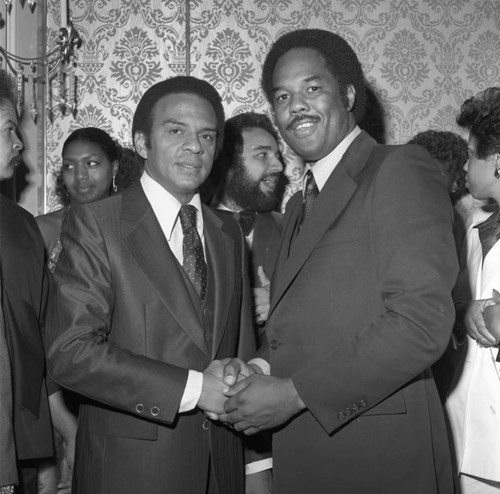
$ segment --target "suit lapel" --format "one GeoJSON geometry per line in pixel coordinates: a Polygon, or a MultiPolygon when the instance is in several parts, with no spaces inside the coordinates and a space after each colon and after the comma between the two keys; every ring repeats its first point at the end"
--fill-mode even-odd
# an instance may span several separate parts
{"type": "Polygon", "coordinates": [[[314,250],[320,240],[345,208],[358,186],[355,177],[365,166],[376,142],[363,131],[353,142],[329,177],[314,204],[310,214],[302,226],[299,234],[292,240],[296,222],[300,220],[302,199],[301,194],[292,207],[290,214],[290,219],[286,224],[278,262],[273,279],[273,286],[269,317],[290,284],[314,250]],[[290,252],[287,257],[285,251],[291,240],[290,252]]]}
{"type": "Polygon", "coordinates": [[[212,356],[216,355],[222,341],[227,324],[227,319],[234,287],[234,262],[230,262],[234,259],[234,245],[232,240],[223,231],[223,223],[209,208],[203,206],[204,222],[205,246],[211,263],[213,272],[214,302],[213,345],[211,350],[212,356]]]}
{"type": "Polygon", "coordinates": [[[124,225],[124,243],[143,271],[154,290],[177,322],[200,349],[208,355],[203,329],[176,259],[169,247],[158,221],[139,183],[138,185],[123,192],[122,221],[124,225]]]}
{"type": "Polygon", "coordinates": [[[285,218],[285,222],[283,226],[282,238],[275,265],[271,281],[270,295],[271,299],[271,310],[275,305],[274,300],[276,300],[276,288],[280,283],[280,278],[283,278],[282,274],[284,273],[294,235],[301,217],[303,197],[302,192],[298,192],[291,197],[288,203],[285,218]]]}

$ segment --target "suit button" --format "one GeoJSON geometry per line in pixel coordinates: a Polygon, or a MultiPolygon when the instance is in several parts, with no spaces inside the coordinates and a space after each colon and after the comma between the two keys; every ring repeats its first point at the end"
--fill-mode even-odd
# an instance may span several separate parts
{"type": "Polygon", "coordinates": [[[204,334],[205,340],[207,341],[211,341],[212,335],[213,334],[209,331],[205,331],[204,334]]]}
{"type": "Polygon", "coordinates": [[[150,412],[152,416],[158,416],[160,412],[160,408],[156,406],[155,406],[151,408],[150,412]]]}
{"type": "Polygon", "coordinates": [[[207,420],[205,420],[202,425],[202,427],[204,430],[208,430],[209,426],[209,421],[207,420]]]}
{"type": "Polygon", "coordinates": [[[353,413],[351,409],[350,408],[346,408],[344,412],[346,417],[350,417],[352,414],[353,413]]]}
{"type": "Polygon", "coordinates": [[[360,403],[360,405],[362,408],[366,408],[367,406],[367,405],[366,401],[362,400],[360,403]]]}
{"type": "Polygon", "coordinates": [[[138,413],[142,413],[144,410],[144,405],[142,404],[137,404],[136,407],[136,412],[138,413]]]}
{"type": "Polygon", "coordinates": [[[355,403],[352,407],[352,411],[355,413],[357,413],[359,410],[359,406],[356,404],[355,403]]]}
{"type": "Polygon", "coordinates": [[[278,348],[281,344],[278,340],[271,340],[270,344],[270,348],[273,350],[277,350],[278,348]]]}
{"type": "Polygon", "coordinates": [[[342,412],[338,412],[337,416],[340,421],[343,421],[345,418],[345,416],[343,412],[341,411],[342,412]]]}

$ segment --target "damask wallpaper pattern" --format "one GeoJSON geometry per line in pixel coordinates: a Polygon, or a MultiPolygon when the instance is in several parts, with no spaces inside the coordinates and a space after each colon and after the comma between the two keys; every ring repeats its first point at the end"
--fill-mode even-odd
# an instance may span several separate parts
{"type": "MultiPolygon", "coordinates": [[[[359,56],[373,94],[373,107],[364,126],[388,143],[405,143],[416,133],[429,128],[456,131],[455,116],[464,99],[484,88],[500,84],[500,0],[191,0],[187,10],[187,0],[70,0],[70,14],[84,42],[77,53],[78,109],[76,115],[56,114],[46,128],[47,158],[46,163],[45,204],[39,206],[41,211],[57,208],[51,173],[60,165],[61,146],[66,136],[75,128],[92,125],[103,128],[127,146],[132,146],[131,120],[138,101],[147,88],[161,79],[186,72],[211,82],[222,96],[227,116],[250,110],[270,112],[259,86],[260,68],[271,43],[283,33],[300,28],[324,28],[338,33],[347,39],[359,56]],[[186,63],[187,50],[189,54],[189,67],[186,63]]],[[[59,22],[59,0],[48,0],[49,45],[56,39],[59,22]]],[[[302,164],[287,150],[287,172],[291,178],[288,195],[297,189],[302,164]]]]}

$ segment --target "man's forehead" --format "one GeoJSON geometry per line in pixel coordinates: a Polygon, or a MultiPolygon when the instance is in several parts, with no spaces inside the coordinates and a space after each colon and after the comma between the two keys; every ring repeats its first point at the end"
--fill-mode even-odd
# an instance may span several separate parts
{"type": "Polygon", "coordinates": [[[242,135],[245,148],[248,146],[252,148],[267,148],[271,147],[274,148],[278,146],[276,139],[266,130],[262,128],[258,127],[251,127],[243,130],[242,135]]]}

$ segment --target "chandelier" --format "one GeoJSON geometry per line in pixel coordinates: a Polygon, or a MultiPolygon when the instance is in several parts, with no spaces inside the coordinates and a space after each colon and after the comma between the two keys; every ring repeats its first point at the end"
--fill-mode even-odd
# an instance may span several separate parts
{"type": "MultiPolygon", "coordinates": [[[[37,2],[34,0],[28,0],[28,5],[30,8],[32,12],[33,12],[37,2]]],[[[7,5],[8,9],[10,9],[12,5],[12,0],[4,0],[6,5],[7,5]]],[[[19,0],[22,6],[24,7],[25,1],[27,0],[19,0]]]]}
{"type": "MultiPolygon", "coordinates": [[[[21,57],[0,46],[0,61],[4,59],[7,66],[15,75],[17,96],[17,109],[20,116],[24,110],[26,84],[30,94],[29,113],[36,124],[38,114],[37,105],[37,88],[39,84],[45,83],[45,107],[48,118],[52,120],[52,112],[58,107],[63,115],[67,112],[74,113],[76,109],[76,79],[75,72],[76,64],[75,49],[81,45],[81,39],[72,22],[68,17],[68,0],[61,0],[60,16],[61,24],[55,46],[43,56],[35,57],[21,57]],[[58,90],[57,94],[53,94],[52,88],[54,84],[58,90]]],[[[27,3],[32,13],[38,3],[34,0],[28,0],[27,3]]],[[[9,14],[12,7],[13,0],[4,0],[9,14]]],[[[20,4],[24,7],[26,0],[19,0],[20,4]]]]}

